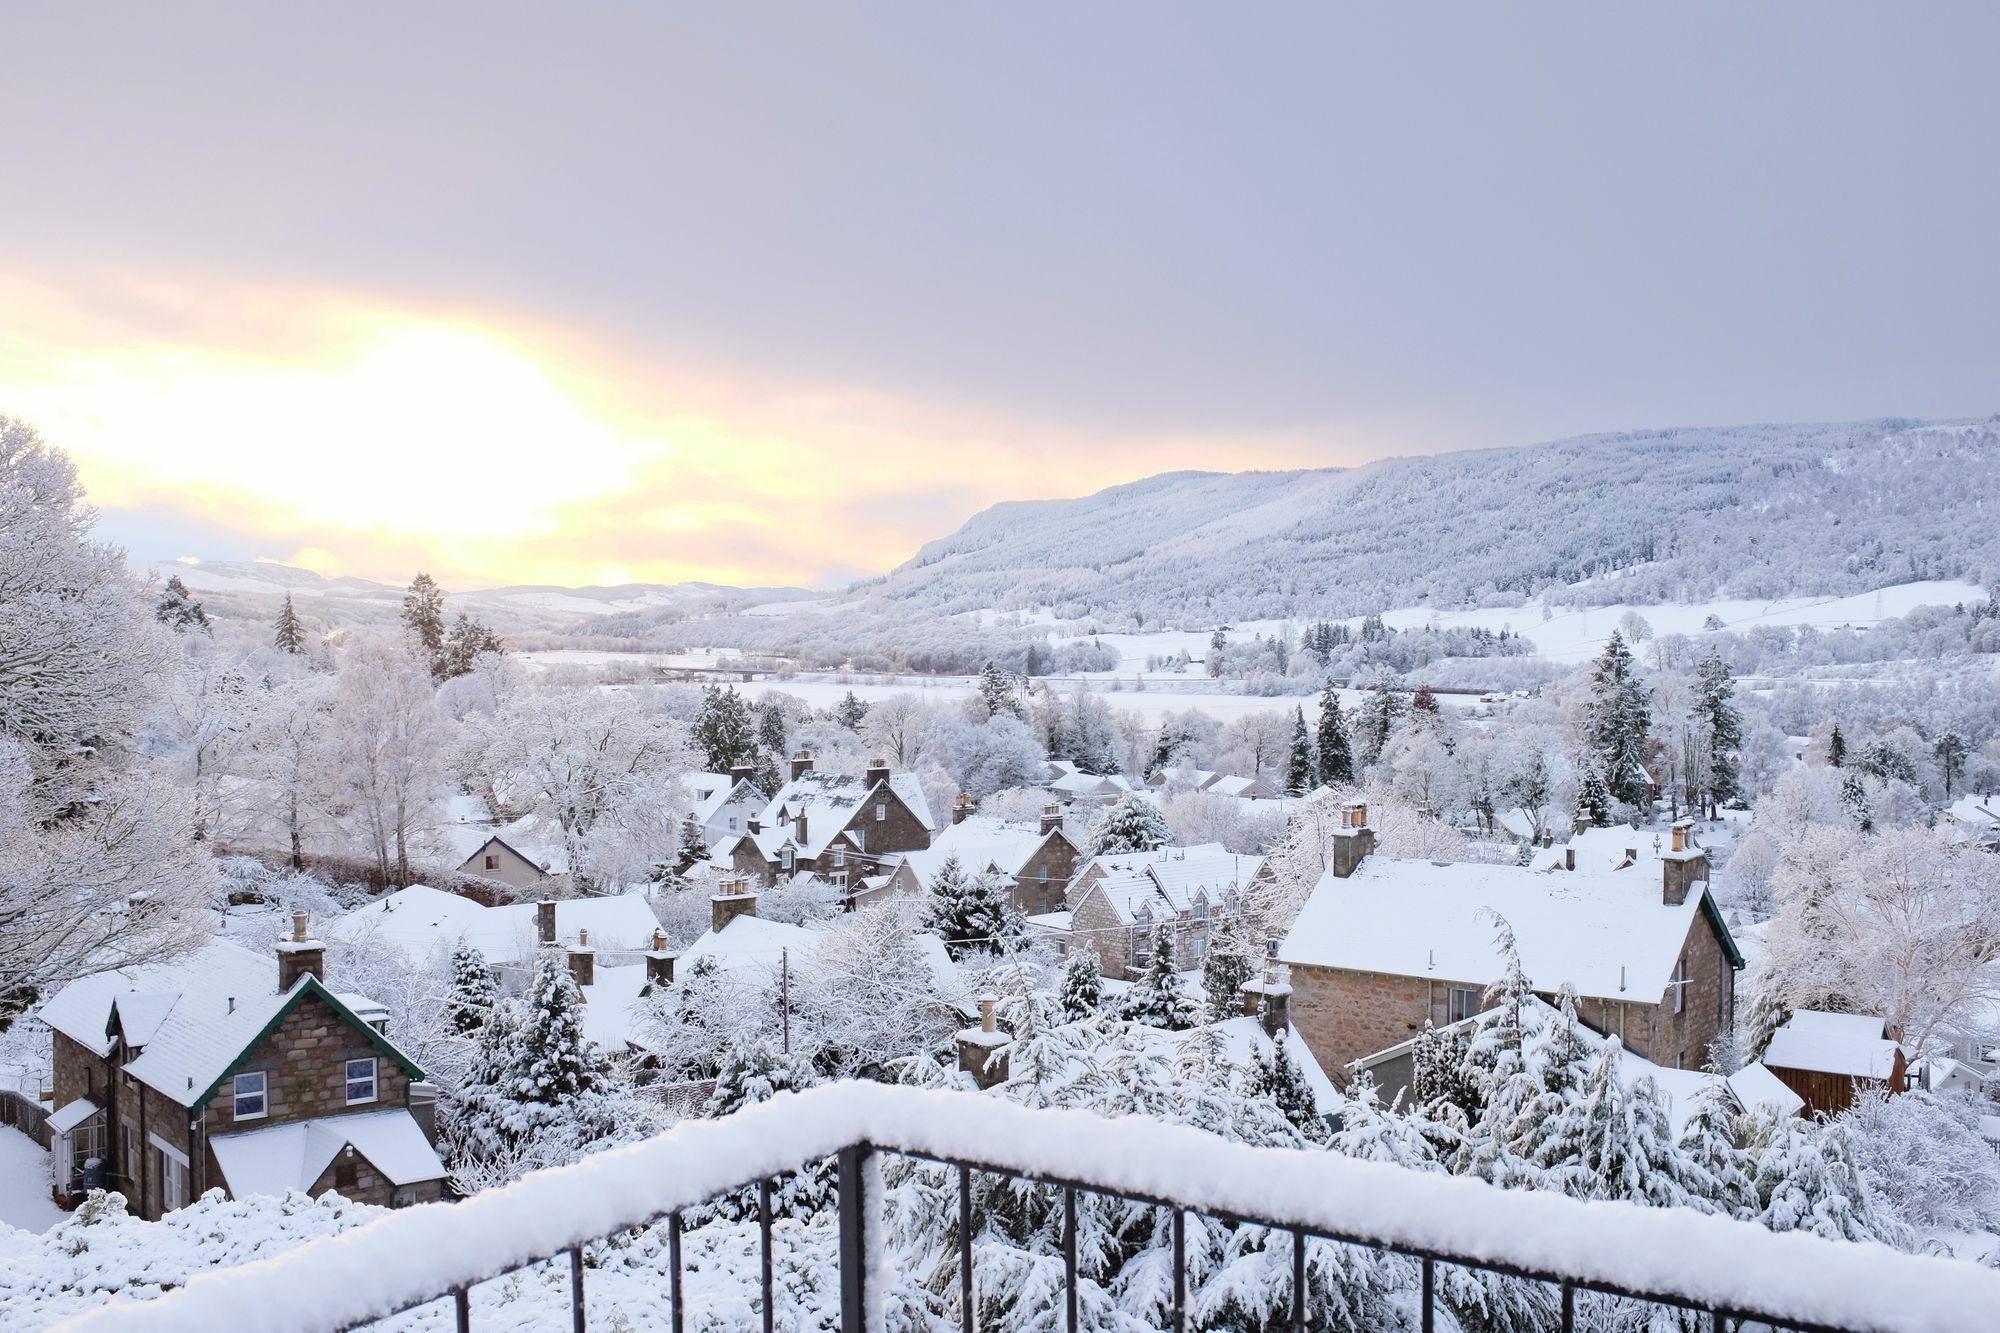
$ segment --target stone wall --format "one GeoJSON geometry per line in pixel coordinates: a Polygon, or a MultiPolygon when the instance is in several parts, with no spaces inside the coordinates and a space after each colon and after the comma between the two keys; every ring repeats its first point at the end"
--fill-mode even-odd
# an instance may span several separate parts
{"type": "Polygon", "coordinates": [[[370,1043],[368,1037],[317,994],[307,994],[275,1029],[255,1045],[233,1073],[266,1072],[268,1113],[262,1118],[237,1122],[234,1115],[233,1078],[226,1078],[202,1109],[203,1125],[210,1136],[363,1109],[401,1108],[407,1104],[408,1078],[396,1063],[370,1043]],[[345,1061],[372,1056],[377,1062],[377,1097],[375,1102],[349,1107],[345,1091],[345,1061]]]}

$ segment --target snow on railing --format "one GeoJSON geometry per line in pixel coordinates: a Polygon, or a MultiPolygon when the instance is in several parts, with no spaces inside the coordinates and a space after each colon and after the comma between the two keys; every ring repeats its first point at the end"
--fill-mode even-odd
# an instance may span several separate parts
{"type": "MultiPolygon", "coordinates": [[[[331,1333],[459,1291],[515,1267],[557,1255],[844,1149],[911,1154],[1409,1253],[1563,1279],[1577,1285],[1788,1323],[1884,1333],[1967,1333],[1989,1329],[2000,1304],[2000,1274],[1968,1262],[1900,1253],[1884,1246],[1824,1240],[1685,1210],[1577,1201],[1551,1193],[1499,1190],[1476,1181],[1351,1159],[1327,1152],[1248,1147],[1165,1122],[1023,1107],[997,1098],[848,1081],[778,1098],[719,1120],[685,1122],[665,1134],[450,1204],[416,1206],[259,1262],[207,1273],[157,1300],[108,1304],[60,1326],[72,1333],[196,1333],[250,1327],[284,1333],[331,1333]]],[[[879,1200],[850,1215],[870,1235],[843,1237],[843,1260],[859,1253],[851,1279],[878,1291],[879,1200]]]]}

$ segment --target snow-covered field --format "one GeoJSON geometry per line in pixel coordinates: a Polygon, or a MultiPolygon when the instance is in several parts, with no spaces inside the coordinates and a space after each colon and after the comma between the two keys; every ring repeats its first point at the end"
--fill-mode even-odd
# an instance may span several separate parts
{"type": "Polygon", "coordinates": [[[0,1224],[38,1233],[47,1230],[67,1215],[51,1200],[50,1154],[26,1135],[8,1127],[0,1127],[0,1224]]]}

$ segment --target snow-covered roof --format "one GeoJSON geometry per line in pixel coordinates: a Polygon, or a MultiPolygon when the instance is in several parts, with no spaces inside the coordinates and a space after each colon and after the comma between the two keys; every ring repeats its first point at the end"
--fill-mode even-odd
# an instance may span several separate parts
{"type": "MultiPolygon", "coordinates": [[[[1255,1057],[1269,1058],[1274,1042],[1264,1029],[1259,1017],[1239,1016],[1213,1025],[1223,1038],[1225,1049],[1231,1061],[1247,1067],[1255,1057]]],[[[1298,1068],[1323,1113],[1331,1111],[1338,1102],[1338,1094],[1306,1042],[1294,1026],[1287,1026],[1286,1053],[1288,1060],[1298,1068]]]]}
{"type": "Polygon", "coordinates": [[[125,1072],[182,1105],[194,1106],[280,1015],[306,991],[314,991],[355,1021],[374,1041],[411,1070],[417,1068],[311,976],[301,976],[286,993],[276,992],[276,957],[252,953],[229,941],[217,940],[177,960],[100,974],[70,983],[38,1011],[43,1022],[101,1056],[108,1053],[107,1029],[115,1016],[138,1054],[124,1066],[125,1072]],[[135,1025],[125,1019],[128,1002],[139,1016],[135,1025]],[[145,1031],[143,1044],[132,1034],[145,1031]]]}
{"type": "Polygon", "coordinates": [[[344,1114],[214,1136],[209,1140],[232,1196],[263,1195],[281,1196],[289,1191],[306,1192],[349,1144],[396,1187],[445,1177],[446,1169],[411,1113],[405,1109],[388,1109],[344,1114]]]}
{"type": "Polygon", "coordinates": [[[1073,927],[1073,913],[1067,910],[1040,914],[1028,915],[1025,919],[1026,925],[1032,929],[1050,932],[1065,933],[1071,932],[1073,927]]]}
{"type": "Polygon", "coordinates": [[[51,1131],[57,1134],[66,1134],[100,1111],[100,1104],[88,1099],[78,1098],[55,1111],[47,1119],[46,1124],[51,1131]]]}
{"type": "Polygon", "coordinates": [[[1768,1066],[1874,1079],[1890,1078],[1899,1044],[1885,1036],[1885,1020],[1880,1017],[1804,1010],[1795,1012],[1773,1035],[1763,1057],[1768,1066]]]}
{"type": "Polygon", "coordinates": [[[1077,772],[1067,772],[1047,784],[1050,790],[1069,796],[1115,796],[1134,790],[1130,782],[1120,774],[1094,775],[1077,772]]]}
{"type": "Polygon", "coordinates": [[[1223,775],[1215,778],[1204,790],[1213,794],[1247,799],[1272,795],[1274,790],[1260,778],[1234,775],[1223,775]]]}
{"type": "Polygon", "coordinates": [[[920,782],[914,774],[894,773],[889,777],[889,786],[926,828],[935,828],[936,824],[926,795],[920,782]]]}
{"type": "MultiPolygon", "coordinates": [[[[727,921],[721,931],[707,930],[682,953],[676,965],[676,977],[685,976],[702,959],[707,959],[724,972],[755,969],[775,975],[786,953],[794,963],[814,958],[825,935],[819,930],[749,915],[738,915],[727,921]]],[[[940,995],[954,1002],[963,998],[964,982],[941,941],[936,935],[921,933],[911,936],[922,950],[940,995]]]]}
{"type": "Polygon", "coordinates": [[[765,799],[751,783],[739,781],[726,774],[708,773],[689,774],[683,781],[693,803],[692,814],[696,821],[705,824],[730,801],[739,797],[761,801],[765,799]]]}
{"type": "Polygon", "coordinates": [[[1197,791],[1204,789],[1222,775],[1214,771],[1182,766],[1168,766],[1158,771],[1150,785],[1192,788],[1197,791]]]}
{"type": "Polygon", "coordinates": [[[1656,1003],[1663,994],[1706,893],[1692,891],[1679,906],[1665,905],[1659,865],[1602,870],[1581,854],[1576,872],[1368,857],[1347,879],[1323,873],[1281,946],[1280,960],[1289,963],[1485,985],[1501,971],[1492,913],[1511,924],[1524,970],[1535,990],[1552,993],[1567,981],[1585,996],[1656,1003]]]}
{"type": "Polygon", "coordinates": [[[1803,1098],[1780,1080],[1763,1062],[1752,1062],[1727,1077],[1726,1082],[1740,1104],[1749,1111],[1766,1110],[1786,1118],[1797,1114],[1805,1107],[1803,1098]]]}
{"type": "MultiPolygon", "coordinates": [[[[420,884],[388,894],[327,924],[328,937],[351,943],[368,934],[396,944],[415,958],[437,948],[452,949],[461,939],[479,950],[491,965],[531,959],[538,947],[535,903],[517,903],[488,907],[463,897],[420,884]]],[[[570,898],[556,900],[556,939],[573,942],[580,930],[588,930],[594,947],[609,951],[647,949],[659,921],[643,894],[570,898]]]]}
{"type": "Polygon", "coordinates": [[[1090,860],[1078,878],[1095,868],[1102,873],[1091,888],[1102,893],[1123,923],[1139,920],[1142,905],[1151,919],[1192,909],[1198,895],[1214,906],[1222,903],[1227,895],[1239,892],[1260,872],[1265,858],[1230,853],[1220,842],[1183,847],[1164,847],[1144,852],[1101,855],[1090,860]]]}
{"type": "Polygon", "coordinates": [[[1945,836],[1952,841],[1961,843],[2000,844],[2000,797],[1969,794],[1958,799],[1941,812],[1945,836]]]}
{"type": "Polygon", "coordinates": [[[636,1011],[641,992],[646,984],[646,965],[642,964],[610,967],[599,965],[594,969],[592,985],[581,988],[586,1001],[582,1014],[582,1028],[587,1039],[613,1053],[621,1051],[633,1042],[636,1011]]]}
{"type": "Polygon", "coordinates": [[[974,815],[948,826],[934,836],[931,846],[902,854],[903,860],[911,867],[921,888],[928,889],[938,868],[953,855],[970,875],[992,866],[1008,876],[1019,876],[1049,836],[1038,831],[1038,826],[1007,823],[994,817],[974,815]]]}

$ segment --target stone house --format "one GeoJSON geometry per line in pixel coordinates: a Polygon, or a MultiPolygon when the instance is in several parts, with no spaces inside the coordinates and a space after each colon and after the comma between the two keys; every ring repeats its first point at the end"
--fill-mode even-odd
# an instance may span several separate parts
{"type": "Polygon", "coordinates": [[[936,835],[928,848],[905,853],[891,873],[888,888],[891,892],[927,893],[938,868],[950,857],[955,857],[970,877],[991,869],[1005,879],[1015,908],[1026,916],[1063,910],[1081,853],[1064,831],[1061,807],[1046,806],[1036,826],[1019,825],[972,813],[969,801],[961,797],[951,825],[936,835]]]}
{"type": "Polygon", "coordinates": [[[1264,858],[1230,853],[1219,842],[1188,847],[1164,847],[1136,853],[1092,857],[1070,883],[1067,944],[1089,943],[1098,950],[1104,976],[1124,981],[1142,970],[1150,954],[1154,933],[1162,924],[1173,927],[1177,970],[1200,967],[1213,929],[1222,917],[1240,913],[1242,891],[1266,873],[1264,858]]]}
{"type": "Polygon", "coordinates": [[[810,751],[801,750],[791,758],[789,780],[738,836],[725,839],[714,848],[715,858],[764,888],[797,874],[815,874],[833,883],[858,889],[865,880],[890,871],[893,855],[928,848],[933,838],[928,800],[914,774],[893,773],[884,759],[873,759],[862,776],[815,771],[810,751]]]}
{"type": "Polygon", "coordinates": [[[1329,865],[1279,949],[1295,990],[1291,1016],[1325,1067],[1334,1071],[1414,1037],[1427,1022],[1441,1028],[1477,1013],[1502,964],[1494,936],[1503,919],[1514,933],[1520,962],[1536,992],[1551,1001],[1565,982],[1577,990],[1579,1019],[1599,1034],[1617,1033],[1629,1049],[1666,1068],[1700,1069],[1715,1038],[1733,1023],[1735,975],[1744,962],[1709,892],[1707,860],[1687,820],[1673,828],[1670,847],[1652,851],[1633,829],[1594,829],[1532,867],[1375,860],[1364,805],[1344,809],[1329,865]]]}
{"type": "Polygon", "coordinates": [[[98,1185],[123,1192],[134,1215],[153,1220],[219,1186],[231,1196],[334,1191],[354,1201],[393,1207],[441,1198],[446,1172],[433,1146],[435,1092],[417,1066],[388,1039],[386,1011],[363,996],[333,992],[323,980],[324,946],[307,935],[303,913],[273,959],[218,940],[180,959],[79,979],[50,998],[38,1015],[54,1032],[54,1192],[67,1201],[98,1185]]]}

